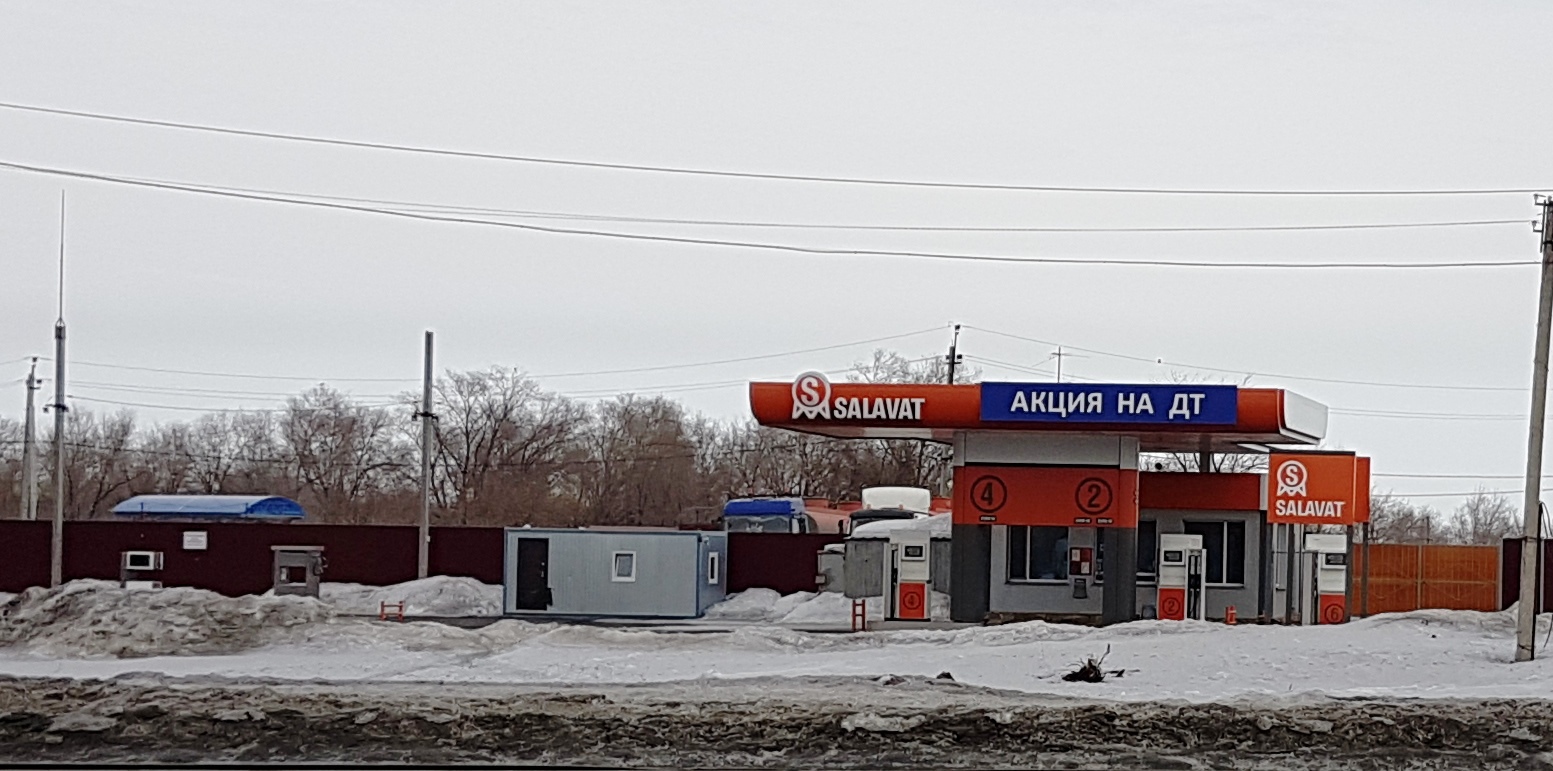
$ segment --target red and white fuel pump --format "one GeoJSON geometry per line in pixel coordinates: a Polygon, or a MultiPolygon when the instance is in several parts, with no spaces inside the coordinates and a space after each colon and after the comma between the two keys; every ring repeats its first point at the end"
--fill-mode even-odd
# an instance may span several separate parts
{"type": "Polygon", "coordinates": [[[1301,615],[1305,624],[1340,624],[1348,620],[1347,600],[1348,580],[1348,537],[1343,534],[1325,534],[1311,533],[1304,536],[1304,549],[1307,556],[1306,560],[1307,586],[1312,587],[1306,598],[1307,611],[1301,615]]]}
{"type": "Polygon", "coordinates": [[[889,550],[889,592],[886,617],[895,620],[929,620],[930,616],[931,550],[931,538],[929,532],[903,530],[890,533],[889,550]]]}
{"type": "Polygon", "coordinates": [[[1201,535],[1160,534],[1158,538],[1159,554],[1157,569],[1157,617],[1163,620],[1205,619],[1205,554],[1201,535]]]}

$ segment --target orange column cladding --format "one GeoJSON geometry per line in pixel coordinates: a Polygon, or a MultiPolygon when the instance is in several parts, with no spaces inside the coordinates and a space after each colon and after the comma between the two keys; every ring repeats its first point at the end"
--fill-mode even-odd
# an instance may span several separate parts
{"type": "Polygon", "coordinates": [[[955,524],[1101,527],[1137,528],[1139,515],[1137,471],[1108,467],[1057,467],[972,465],[955,468],[953,519],[955,524]]]}

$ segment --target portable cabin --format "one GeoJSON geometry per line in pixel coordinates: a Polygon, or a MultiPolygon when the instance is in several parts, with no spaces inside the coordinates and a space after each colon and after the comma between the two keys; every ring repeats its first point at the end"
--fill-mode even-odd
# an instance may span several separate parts
{"type": "Polygon", "coordinates": [[[701,618],[707,608],[725,598],[727,583],[727,535],[721,531],[626,530],[510,528],[505,530],[504,559],[504,612],[508,614],[586,617],[701,618]]]}

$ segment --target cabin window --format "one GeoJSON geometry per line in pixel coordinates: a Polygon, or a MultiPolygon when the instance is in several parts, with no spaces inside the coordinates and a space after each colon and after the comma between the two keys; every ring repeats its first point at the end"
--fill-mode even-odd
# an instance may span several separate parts
{"type": "Polygon", "coordinates": [[[720,571],[720,552],[712,551],[707,553],[707,564],[706,568],[707,582],[710,585],[715,585],[719,583],[720,571]]]}
{"type": "Polygon", "coordinates": [[[1210,585],[1245,585],[1245,536],[1246,527],[1244,521],[1185,521],[1182,526],[1187,535],[1198,535],[1202,537],[1204,550],[1206,554],[1205,582],[1210,585]]]}
{"type": "Polygon", "coordinates": [[[1066,580],[1068,576],[1068,528],[1044,526],[1008,526],[1008,577],[1010,581],[1066,580]]]}
{"type": "Polygon", "coordinates": [[[617,551],[612,553],[612,582],[636,582],[636,551],[617,551]]]}

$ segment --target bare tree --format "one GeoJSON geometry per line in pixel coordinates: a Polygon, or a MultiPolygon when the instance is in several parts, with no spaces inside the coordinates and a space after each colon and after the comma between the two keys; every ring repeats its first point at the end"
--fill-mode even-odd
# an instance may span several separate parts
{"type": "Polygon", "coordinates": [[[1466,544],[1498,544],[1505,538],[1517,534],[1521,524],[1516,507],[1507,496],[1480,488],[1454,511],[1448,523],[1442,529],[1449,541],[1466,544]]]}
{"type": "Polygon", "coordinates": [[[339,392],[321,385],[288,400],[288,405],[280,426],[281,437],[303,490],[317,507],[323,520],[358,522],[386,519],[381,494],[407,490],[413,449],[393,427],[406,419],[383,408],[370,408],[355,404],[339,392]],[[373,496],[381,498],[375,512],[371,505],[373,496]]]}
{"type": "Polygon", "coordinates": [[[640,398],[627,395],[598,404],[595,420],[587,434],[589,461],[581,465],[582,489],[581,511],[589,521],[606,524],[649,525],[676,525],[681,511],[707,501],[707,492],[695,488],[697,452],[686,429],[684,413],[678,404],[662,397],[640,398]]]}
{"type": "Polygon", "coordinates": [[[1370,536],[1373,543],[1428,543],[1442,540],[1442,536],[1439,513],[1429,506],[1418,506],[1404,499],[1388,494],[1371,494],[1371,513],[1370,536]]]}
{"type": "Polygon", "coordinates": [[[436,424],[435,492],[438,505],[449,512],[443,517],[461,524],[484,523],[514,524],[565,516],[567,507],[555,499],[565,495],[565,480],[558,477],[569,458],[576,454],[575,442],[589,421],[586,407],[556,395],[543,392],[536,383],[516,370],[494,368],[485,371],[450,374],[435,385],[438,420],[436,424]]]}

